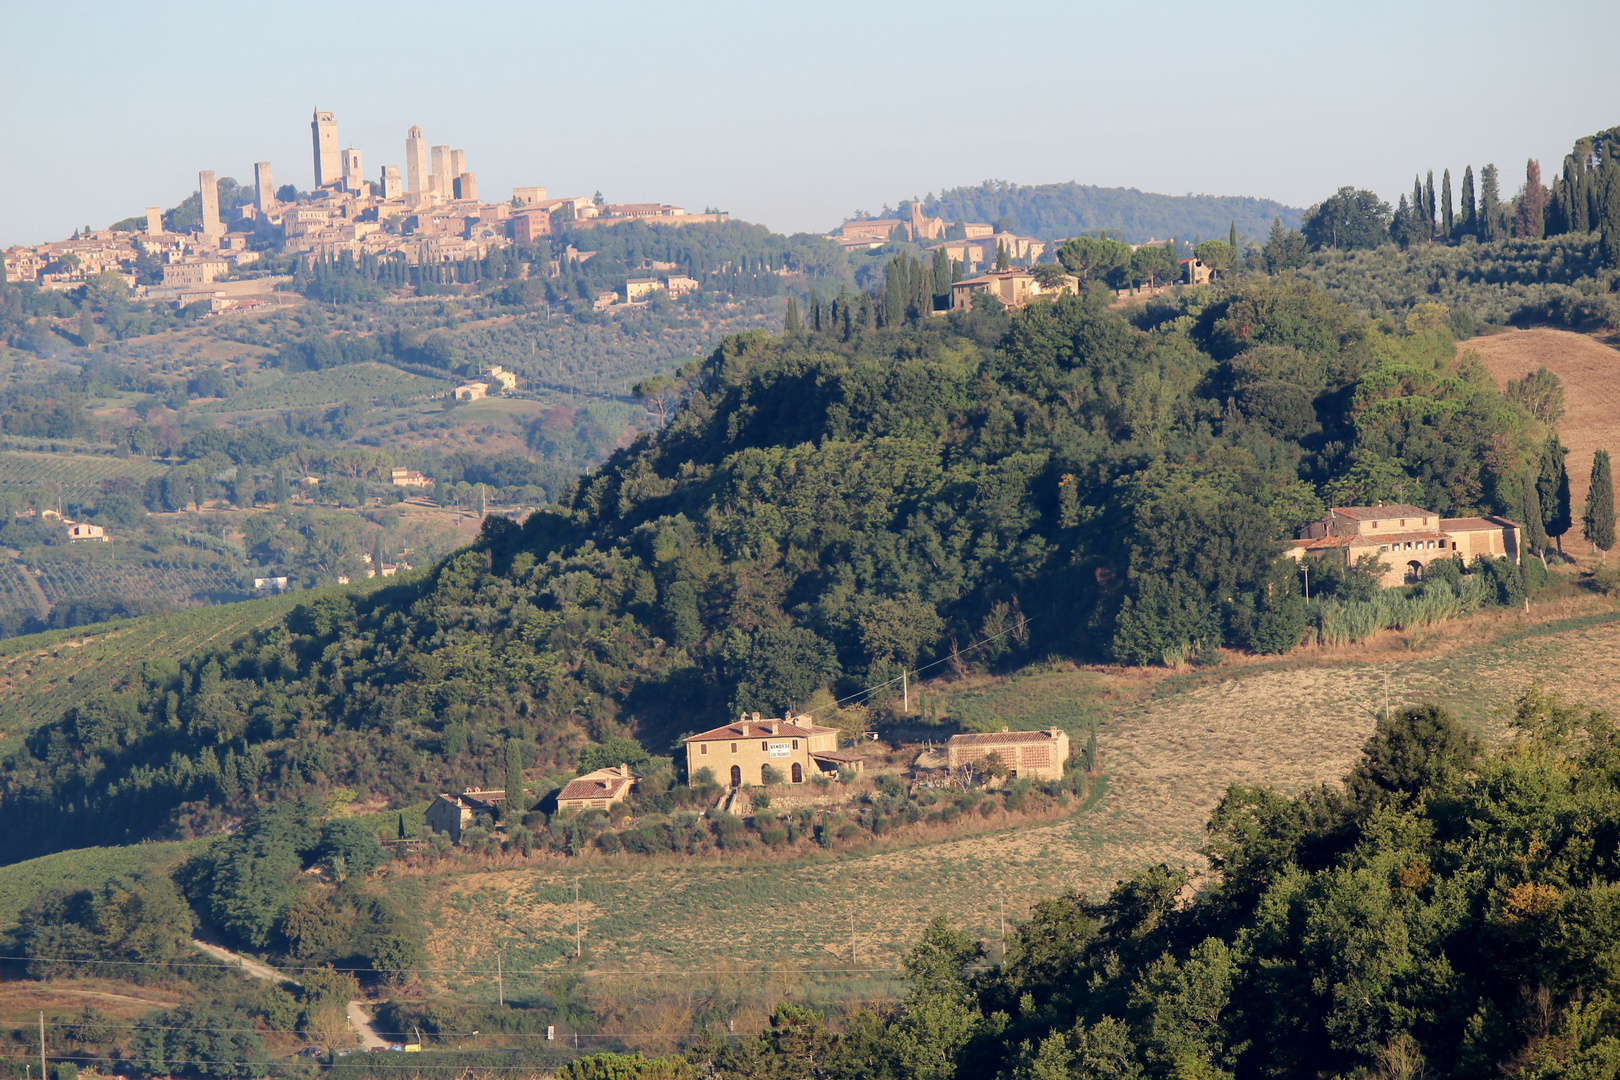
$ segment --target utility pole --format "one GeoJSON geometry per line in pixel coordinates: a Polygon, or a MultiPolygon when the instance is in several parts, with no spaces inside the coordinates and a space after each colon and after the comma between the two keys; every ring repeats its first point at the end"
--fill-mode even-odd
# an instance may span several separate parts
{"type": "Polygon", "coordinates": [[[45,1041],[45,1030],[42,1011],[39,1011],[39,1018],[40,1050],[41,1072],[41,1080],[46,1080],[47,1075],[45,1041]]]}
{"type": "Polygon", "coordinates": [[[999,897],[998,901],[1000,932],[1000,957],[1002,965],[1005,966],[1005,922],[1004,897],[999,897]]]}
{"type": "Polygon", "coordinates": [[[1304,577],[1304,598],[1307,603],[1309,600],[1309,569],[1308,565],[1303,565],[1304,577]]]}
{"type": "Polygon", "coordinates": [[[856,965],[855,924],[853,909],[850,916],[850,930],[851,962],[852,968],[856,965]]]}
{"type": "Polygon", "coordinates": [[[903,712],[909,716],[909,670],[903,670],[902,680],[903,682],[903,712]]]}
{"type": "Polygon", "coordinates": [[[504,1007],[504,984],[501,957],[501,954],[498,950],[497,957],[498,997],[498,1003],[504,1007]]]}
{"type": "Polygon", "coordinates": [[[576,959],[581,958],[581,943],[580,920],[579,895],[579,886],[576,880],[574,887],[575,895],[574,902],[576,918],[576,959]]]}

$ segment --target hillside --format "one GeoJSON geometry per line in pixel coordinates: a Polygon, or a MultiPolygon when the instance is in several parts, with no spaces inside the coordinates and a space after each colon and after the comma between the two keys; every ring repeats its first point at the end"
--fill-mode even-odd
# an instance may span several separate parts
{"type": "MultiPolygon", "coordinates": [[[[1450,377],[1454,343],[1445,329],[1413,325],[1396,334],[1362,322],[1307,285],[1262,280],[1167,323],[1156,308],[1143,328],[1091,296],[1036,306],[1011,318],[984,308],[925,325],[893,315],[838,331],[733,337],[691,376],[686,402],[658,436],[644,436],[566,493],[561,506],[518,522],[489,518],[481,542],[420,578],[359,595],[327,594],[218,654],[148,669],[128,694],[89,699],[51,722],[2,764],[22,827],[0,840],[3,857],[216,828],[261,802],[349,787],[372,805],[403,805],[499,776],[501,746],[514,744],[533,777],[569,776],[586,744],[629,735],[662,754],[682,735],[744,710],[770,713],[878,686],[924,665],[997,672],[1042,656],[1158,665],[1219,662],[1221,654],[1284,653],[1372,587],[1355,574],[1315,579],[1312,604],[1304,604],[1294,564],[1278,561],[1283,535],[1321,510],[1321,490],[1340,504],[1406,494],[1442,513],[1488,508],[1543,438],[1539,424],[1481,379],[1450,377]],[[67,831],[60,806],[90,806],[67,831]]],[[[1517,602],[1526,584],[1513,566],[1426,588],[1426,612],[1517,602]]]]}
{"type": "Polygon", "coordinates": [[[1143,192],[1133,188],[1107,188],[1075,183],[1024,185],[988,180],[977,186],[952,188],[923,200],[923,212],[950,220],[993,222],[1010,217],[1017,232],[1043,239],[1072,237],[1097,229],[1121,230],[1130,244],[1153,238],[1225,239],[1234,222],[1241,238],[1262,242],[1277,217],[1288,228],[1299,228],[1302,210],[1267,199],[1241,196],[1171,195],[1143,192]]]}
{"type": "Polygon", "coordinates": [[[1620,451],[1620,351],[1592,336],[1552,329],[1516,330],[1469,340],[1462,347],[1475,351],[1500,385],[1527,375],[1544,366],[1561,380],[1564,392],[1565,413],[1559,427],[1561,441],[1570,451],[1565,465],[1570,478],[1571,502],[1578,523],[1563,539],[1563,549],[1572,554],[1591,554],[1592,548],[1580,534],[1578,519],[1587,495],[1594,452],[1599,449],[1620,451]]]}

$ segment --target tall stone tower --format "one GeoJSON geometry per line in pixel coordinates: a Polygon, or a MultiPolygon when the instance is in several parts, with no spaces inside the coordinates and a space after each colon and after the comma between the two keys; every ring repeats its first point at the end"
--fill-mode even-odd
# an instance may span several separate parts
{"type": "Polygon", "coordinates": [[[452,179],[457,178],[467,171],[466,166],[466,157],[464,149],[453,149],[450,153],[450,160],[449,175],[452,179]]]}
{"type": "Polygon", "coordinates": [[[388,165],[382,167],[379,185],[383,199],[395,199],[400,197],[402,190],[399,166],[388,165]]]}
{"type": "Polygon", "coordinates": [[[432,174],[431,179],[431,191],[442,198],[450,198],[450,160],[451,150],[449,146],[442,145],[431,147],[432,174]]]}
{"type": "Polygon", "coordinates": [[[318,189],[339,183],[342,179],[337,127],[333,113],[316,110],[312,122],[315,184],[318,189]]]}
{"type": "Polygon", "coordinates": [[[158,237],[164,234],[165,230],[162,220],[162,211],[160,207],[150,205],[146,210],[146,232],[148,237],[158,237]]]}
{"type": "Polygon", "coordinates": [[[271,163],[267,161],[255,162],[254,168],[255,186],[255,206],[258,211],[265,212],[275,205],[275,196],[271,163]]]}
{"type": "Polygon", "coordinates": [[[354,148],[348,148],[341,152],[342,185],[346,191],[358,193],[364,190],[365,182],[363,176],[363,168],[361,150],[354,148]]]}
{"type": "Polygon", "coordinates": [[[215,171],[207,170],[199,172],[199,187],[201,203],[201,232],[206,236],[221,236],[225,232],[219,216],[218,189],[215,171]]]}
{"type": "Polygon", "coordinates": [[[416,193],[425,191],[430,182],[429,153],[422,131],[417,125],[408,129],[406,144],[406,191],[416,193]]]}

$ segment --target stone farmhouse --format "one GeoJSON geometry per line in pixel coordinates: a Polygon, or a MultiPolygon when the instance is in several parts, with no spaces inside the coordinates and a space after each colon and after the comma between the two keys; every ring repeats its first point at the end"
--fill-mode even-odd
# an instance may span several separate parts
{"type": "Polygon", "coordinates": [[[815,776],[836,773],[842,769],[861,771],[861,757],[837,749],[838,729],[814,724],[811,715],[803,714],[786,719],[761,719],[758,712],[727,725],[684,738],[689,778],[708,767],[718,782],[734,787],[764,784],[765,769],[773,769],[791,784],[800,784],[815,776]]]}
{"type": "Polygon", "coordinates": [[[454,794],[440,793],[425,812],[425,824],[430,831],[448,834],[453,843],[459,843],[464,829],[479,825],[487,827],[493,819],[497,806],[504,803],[507,794],[504,789],[491,790],[472,790],[454,794]]]}
{"type": "Polygon", "coordinates": [[[1039,280],[1025,269],[994,272],[952,283],[951,288],[951,306],[953,310],[971,308],[974,294],[985,293],[994,297],[1009,309],[1020,309],[1038,297],[1053,297],[1065,293],[1078,293],[1078,279],[1072,276],[1064,276],[1056,287],[1049,288],[1042,286],[1039,280]]]}
{"type": "Polygon", "coordinates": [[[1488,558],[1507,557],[1519,562],[1519,524],[1499,517],[1442,518],[1428,510],[1405,504],[1377,504],[1373,506],[1331,508],[1324,517],[1304,527],[1287,552],[1296,561],[1309,557],[1341,559],[1344,566],[1352,566],[1364,555],[1374,555],[1389,567],[1380,580],[1386,587],[1423,581],[1428,565],[1438,559],[1458,558],[1466,563],[1481,555],[1488,558]]]}
{"type": "Polygon", "coordinates": [[[625,799],[634,788],[639,778],[633,774],[626,763],[589,772],[569,782],[557,796],[557,808],[578,811],[590,809],[606,810],[625,799]]]}
{"type": "Polygon", "coordinates": [[[996,754],[1012,776],[1040,780],[1061,780],[1070,749],[1068,736],[1063,730],[1056,728],[1038,731],[1010,731],[1004,727],[1000,733],[969,733],[954,735],[946,743],[946,765],[952,769],[983,762],[992,753],[996,754]]]}

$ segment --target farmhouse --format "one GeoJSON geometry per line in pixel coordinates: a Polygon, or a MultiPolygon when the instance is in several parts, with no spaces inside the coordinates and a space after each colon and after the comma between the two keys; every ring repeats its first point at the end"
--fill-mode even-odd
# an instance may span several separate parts
{"type": "Polygon", "coordinates": [[[109,539],[102,527],[92,524],[80,522],[69,523],[69,541],[98,541],[105,542],[109,539]]]}
{"type": "Polygon", "coordinates": [[[606,809],[624,800],[634,788],[638,779],[625,764],[600,769],[587,773],[569,782],[557,796],[558,808],[579,811],[590,809],[606,809]]]}
{"type": "Polygon", "coordinates": [[[1466,563],[1477,557],[1495,558],[1507,557],[1519,562],[1519,524],[1500,517],[1441,518],[1433,512],[1407,504],[1378,504],[1371,506],[1331,508],[1325,516],[1304,527],[1287,552],[1297,562],[1308,556],[1319,559],[1332,557],[1351,567],[1364,555],[1375,555],[1388,566],[1380,581],[1385,587],[1422,582],[1430,562],[1456,557],[1466,563]]]}
{"type": "Polygon", "coordinates": [[[453,392],[455,399],[469,401],[478,400],[484,398],[490,385],[482,381],[473,381],[468,383],[457,386],[453,392]]]}
{"type": "Polygon", "coordinates": [[[448,834],[454,843],[459,843],[463,830],[476,824],[489,824],[496,812],[496,807],[505,802],[506,794],[504,789],[494,790],[474,790],[453,794],[440,793],[425,812],[425,824],[429,830],[448,834]]]}
{"type": "Polygon", "coordinates": [[[1036,731],[1010,731],[1004,727],[1000,733],[975,733],[954,735],[946,742],[947,767],[954,768],[982,762],[994,752],[1013,776],[1045,780],[1061,779],[1069,753],[1068,735],[1059,728],[1036,731]]]}
{"type": "Polygon", "coordinates": [[[799,784],[814,776],[849,768],[860,772],[860,758],[837,750],[838,729],[816,725],[807,713],[784,719],[761,719],[758,712],[730,724],[685,738],[689,778],[708,768],[717,780],[732,787],[765,783],[766,770],[773,770],[790,783],[799,784]]]}

